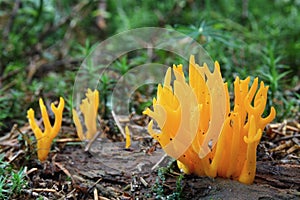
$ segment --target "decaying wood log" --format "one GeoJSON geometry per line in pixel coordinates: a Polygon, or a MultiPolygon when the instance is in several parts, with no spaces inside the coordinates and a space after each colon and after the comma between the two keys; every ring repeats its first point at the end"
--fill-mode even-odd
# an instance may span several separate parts
{"type": "MultiPolygon", "coordinates": [[[[276,161],[257,161],[257,174],[253,185],[246,185],[232,180],[220,178],[198,177],[190,175],[186,175],[182,181],[183,193],[184,199],[300,199],[300,166],[297,164],[286,164],[276,161]]],[[[65,163],[65,167],[73,173],[91,180],[102,178],[102,182],[108,184],[127,185],[132,181],[132,173],[131,168],[126,170],[122,169],[122,164],[126,158],[129,163],[125,164],[129,167],[131,162],[138,167],[140,153],[132,152],[124,152],[120,154],[124,157],[114,163],[110,160],[106,162],[100,158],[102,153],[104,158],[108,152],[119,154],[122,149],[117,147],[113,150],[111,143],[103,142],[100,147],[98,156],[92,156],[80,149],[73,150],[67,154],[60,153],[57,156],[61,163],[65,163]],[[70,165],[71,161],[77,165],[70,165]],[[131,153],[136,155],[130,155],[131,153]]],[[[150,186],[154,185],[157,177],[157,172],[149,170],[150,168],[146,170],[133,170],[135,175],[142,177],[149,186],[149,188],[140,184],[139,193],[140,199],[151,190],[150,186]]],[[[175,191],[177,177],[166,175],[167,179],[165,183],[169,188],[170,194],[175,191]]],[[[158,158],[154,156],[149,156],[157,161],[158,158]]]]}
{"type": "Polygon", "coordinates": [[[184,182],[184,197],[188,199],[300,199],[300,166],[291,164],[284,164],[276,162],[262,161],[257,163],[257,174],[254,183],[251,185],[247,185],[239,183],[239,182],[226,179],[218,178],[214,179],[206,177],[187,177],[184,182]]]}

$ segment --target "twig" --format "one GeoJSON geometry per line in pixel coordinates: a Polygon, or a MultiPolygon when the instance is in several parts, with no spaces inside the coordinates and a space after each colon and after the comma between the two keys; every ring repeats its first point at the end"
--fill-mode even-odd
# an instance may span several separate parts
{"type": "Polygon", "coordinates": [[[56,193],[58,192],[54,189],[46,188],[33,188],[32,191],[35,192],[51,192],[56,193]]]}
{"type": "Polygon", "coordinates": [[[11,139],[14,133],[17,128],[18,125],[16,124],[14,124],[9,134],[7,134],[0,138],[0,142],[10,139],[11,139]]]}
{"type": "Polygon", "coordinates": [[[77,190],[75,188],[65,196],[61,197],[59,200],[71,199],[75,199],[74,194],[73,193],[77,190]],[[72,197],[74,198],[71,198],[72,197]]]}
{"type": "Polygon", "coordinates": [[[126,138],[126,135],[120,123],[113,110],[111,111],[112,115],[112,116],[117,126],[124,138],[126,138]]]}
{"type": "Polygon", "coordinates": [[[288,130],[298,132],[300,131],[299,128],[288,125],[286,126],[288,130]]]}
{"type": "Polygon", "coordinates": [[[57,162],[54,162],[54,164],[64,172],[67,176],[71,178],[72,182],[75,183],[75,182],[72,175],[71,174],[63,165],[57,162]]]}
{"type": "Polygon", "coordinates": [[[287,153],[288,154],[289,154],[299,149],[300,149],[300,146],[296,144],[291,147],[286,151],[287,153]]]}
{"type": "Polygon", "coordinates": [[[142,184],[146,187],[148,187],[148,185],[149,185],[143,177],[140,177],[140,180],[142,184]]]}
{"type": "Polygon", "coordinates": [[[2,87],[2,82],[0,79],[0,87],[3,92],[9,89],[14,87],[15,84],[16,86],[16,80],[12,80],[12,81],[6,84],[2,87]]]}
{"type": "Polygon", "coordinates": [[[38,168],[32,168],[26,172],[26,175],[28,175],[38,170],[38,168]]]}
{"type": "Polygon", "coordinates": [[[34,189],[24,190],[26,189],[22,190],[25,191],[25,192],[34,196],[36,196],[39,194],[34,195],[33,193],[45,192],[48,193],[46,192],[56,193],[54,194],[60,197],[63,197],[63,195],[58,192],[54,189],[46,188],[32,188],[34,189]]]}
{"type": "Polygon", "coordinates": [[[102,179],[103,178],[99,178],[93,185],[92,187],[96,186],[102,179]]]}
{"type": "Polygon", "coordinates": [[[91,187],[90,185],[90,189],[88,190],[90,190],[96,186],[102,179],[103,178],[99,178],[91,187]]]}
{"type": "Polygon", "coordinates": [[[159,165],[159,164],[163,162],[163,161],[167,156],[167,154],[164,154],[162,157],[151,169],[153,172],[159,165]]]}
{"type": "Polygon", "coordinates": [[[86,152],[90,150],[90,148],[93,143],[98,137],[101,133],[101,131],[98,131],[93,137],[92,139],[88,141],[88,143],[85,148],[85,150],[86,152]]]}
{"type": "Polygon", "coordinates": [[[101,196],[100,196],[100,200],[111,200],[105,197],[101,196]]]}
{"type": "Polygon", "coordinates": [[[300,138],[300,134],[296,134],[294,135],[293,135],[281,137],[273,141],[275,143],[280,142],[278,141],[286,140],[294,138],[300,138]]]}
{"type": "Polygon", "coordinates": [[[94,188],[93,195],[94,193],[94,200],[99,200],[97,188],[94,188]]]}
{"type": "Polygon", "coordinates": [[[8,162],[9,163],[13,162],[19,155],[24,154],[24,151],[23,150],[19,150],[8,162]]]}
{"type": "Polygon", "coordinates": [[[21,68],[17,68],[19,69],[16,69],[12,71],[10,71],[5,75],[1,77],[0,78],[0,82],[2,82],[13,76],[17,74],[22,70],[24,69],[21,68]]]}
{"type": "Polygon", "coordinates": [[[81,142],[80,138],[59,138],[61,139],[56,139],[57,144],[58,143],[62,143],[75,142],[81,142]]]}
{"type": "Polygon", "coordinates": [[[73,67],[69,67],[77,64],[81,62],[81,60],[77,59],[73,60],[65,59],[61,59],[63,60],[59,60],[49,63],[32,61],[28,68],[27,82],[30,82],[33,78],[34,77],[41,77],[48,73],[52,71],[62,71],[66,69],[70,69],[73,67]]]}
{"type": "Polygon", "coordinates": [[[32,191],[35,192],[56,192],[56,190],[48,188],[33,188],[32,191]]]}
{"type": "Polygon", "coordinates": [[[270,149],[270,152],[280,151],[286,148],[288,148],[292,146],[293,145],[292,141],[288,141],[272,149],[270,149]]]}

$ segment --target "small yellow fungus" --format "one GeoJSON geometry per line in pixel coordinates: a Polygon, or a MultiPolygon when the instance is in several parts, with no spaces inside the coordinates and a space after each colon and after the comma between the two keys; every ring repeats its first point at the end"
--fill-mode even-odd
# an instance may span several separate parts
{"type": "Polygon", "coordinates": [[[125,148],[128,149],[131,145],[131,138],[129,129],[127,125],[125,127],[126,143],[125,148]]]}
{"type": "Polygon", "coordinates": [[[44,132],[40,129],[36,123],[34,115],[34,111],[31,107],[27,112],[27,117],[29,121],[30,126],[34,133],[37,141],[37,148],[38,158],[41,162],[46,160],[51,147],[52,142],[53,140],[57,135],[61,127],[62,121],[62,114],[64,107],[64,103],[65,105],[64,99],[60,96],[60,101],[58,106],[56,107],[52,102],[51,107],[51,108],[55,116],[55,121],[53,127],[51,126],[49,118],[46,107],[41,97],[39,100],[39,103],[43,121],[44,125],[44,132]]]}
{"type": "Polygon", "coordinates": [[[89,140],[93,138],[97,131],[97,118],[99,102],[99,93],[97,90],[91,91],[91,89],[88,89],[86,94],[86,98],[82,100],[82,102],[80,106],[80,110],[84,117],[84,122],[86,130],[85,135],[83,132],[83,128],[80,121],[79,117],[75,109],[72,110],[73,118],[77,131],[77,134],[79,138],[83,141],[84,140],[89,140]]]}
{"type": "Polygon", "coordinates": [[[143,112],[154,119],[148,124],[148,131],[153,138],[157,139],[166,153],[177,160],[178,167],[185,173],[189,174],[204,175],[212,177],[221,177],[234,179],[246,184],[251,184],[254,180],[256,169],[256,149],[262,135],[262,132],[266,125],[274,119],[276,114],[275,109],[272,107],[269,115],[265,118],[261,117],[264,111],[266,106],[268,88],[261,82],[258,91],[258,78],[255,78],[249,89],[250,77],[240,81],[238,76],[234,83],[234,105],[233,110],[230,110],[230,101],[227,83],[223,83],[219,64],[215,61],[215,68],[212,74],[205,63],[202,67],[196,64],[193,56],[191,56],[189,67],[189,84],[186,83],[184,74],[182,69],[182,65],[174,66],[168,69],[165,76],[164,85],[158,85],[157,98],[153,98],[153,111],[148,108],[143,112]],[[157,132],[152,129],[153,123],[155,119],[161,131],[157,132]],[[171,83],[171,70],[173,70],[175,77],[173,85],[171,83]]]}

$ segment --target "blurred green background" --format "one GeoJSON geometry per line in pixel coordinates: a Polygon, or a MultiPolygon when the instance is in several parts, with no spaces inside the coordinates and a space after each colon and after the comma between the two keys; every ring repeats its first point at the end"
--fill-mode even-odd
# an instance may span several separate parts
{"type": "MultiPolygon", "coordinates": [[[[38,97],[43,97],[49,103],[56,100],[62,95],[67,101],[67,113],[71,113],[72,99],[72,88],[77,71],[84,58],[91,52],[94,44],[120,32],[130,29],[149,26],[171,28],[190,36],[203,45],[212,58],[220,62],[223,77],[231,84],[236,76],[243,78],[257,76],[270,86],[268,107],[276,106],[278,121],[288,118],[299,118],[300,34],[300,0],[241,0],[213,1],[205,0],[201,1],[191,0],[157,1],[114,0],[86,1],[63,0],[59,1],[47,0],[0,0],[0,28],[1,32],[0,43],[0,134],[10,130],[13,124],[17,123],[21,125],[26,122],[26,112],[29,107],[37,108],[38,97]]],[[[146,54],[141,53],[136,56],[125,56],[113,63],[116,73],[123,74],[131,68],[147,60],[146,54]]],[[[100,92],[104,118],[107,113],[106,109],[107,100],[116,81],[108,76],[102,76],[100,92]]],[[[165,63],[173,57],[167,53],[161,52],[153,59],[159,63],[165,63]]],[[[135,109],[138,113],[150,104],[151,97],[143,96],[146,100],[135,105],[135,109]]],[[[138,90],[141,94],[146,93],[149,88],[143,87],[138,90]]]]}

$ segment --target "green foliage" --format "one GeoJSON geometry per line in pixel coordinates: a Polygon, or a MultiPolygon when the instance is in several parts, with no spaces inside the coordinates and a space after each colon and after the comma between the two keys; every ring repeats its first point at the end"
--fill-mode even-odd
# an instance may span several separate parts
{"type": "Polygon", "coordinates": [[[14,196],[15,195],[20,194],[23,188],[27,187],[27,181],[25,176],[26,174],[24,168],[19,169],[19,171],[16,171],[12,169],[11,165],[7,162],[3,161],[4,156],[1,153],[0,158],[0,199],[7,199],[14,196]]]}
{"type": "MultiPolygon", "coordinates": [[[[297,98],[294,93],[289,100],[283,93],[286,89],[290,89],[299,83],[299,71],[300,59],[298,55],[300,48],[299,31],[300,33],[299,1],[291,1],[277,0],[269,4],[259,0],[247,1],[230,0],[229,2],[219,1],[189,1],[179,0],[167,2],[147,1],[138,2],[131,0],[125,2],[120,0],[106,1],[104,9],[99,9],[99,2],[90,0],[80,1],[65,0],[61,1],[29,0],[20,2],[4,0],[0,2],[0,25],[2,37],[0,37],[0,85],[0,130],[9,130],[12,124],[26,120],[26,109],[37,104],[32,102],[42,96],[49,97],[54,100],[59,96],[65,97],[70,95],[75,78],[76,72],[82,60],[86,58],[98,45],[97,41],[101,41],[118,32],[134,28],[149,26],[155,26],[173,28],[190,36],[202,45],[213,59],[220,61],[222,73],[227,82],[231,83],[235,77],[257,76],[257,72],[262,72],[260,76],[270,87],[270,96],[269,107],[275,104],[276,108],[282,113],[278,120],[287,117],[293,117],[295,112],[288,112],[295,109],[297,98]],[[55,66],[55,61],[76,60],[72,68],[66,68],[61,70],[61,66],[44,74],[38,74],[44,70],[29,75],[43,63],[51,63],[55,66]],[[94,22],[99,16],[103,17],[106,24],[106,29],[99,29],[94,22]],[[25,113],[21,117],[18,113],[25,113]]],[[[101,100],[104,104],[105,110],[108,114],[111,91],[119,77],[138,65],[153,62],[170,65],[184,63],[187,58],[181,59],[168,52],[154,50],[151,59],[146,51],[137,51],[128,53],[112,63],[111,70],[117,74],[104,73],[99,87],[101,100]]],[[[94,66],[93,61],[86,59],[88,78],[98,80],[99,70],[104,66],[94,66]]],[[[150,94],[141,106],[133,105],[135,110],[139,113],[151,98],[150,94]]],[[[138,90],[142,94],[148,92],[147,87],[143,87],[138,90]]]]}
{"type": "Polygon", "coordinates": [[[236,1],[231,1],[227,6],[220,1],[212,3],[206,0],[204,6],[206,10],[199,19],[190,25],[174,25],[173,27],[182,32],[192,37],[201,44],[207,51],[213,60],[218,60],[221,65],[222,74],[227,82],[231,83],[237,75],[244,79],[250,75],[252,79],[257,76],[270,86],[269,93],[269,97],[267,107],[275,106],[277,113],[277,120],[281,120],[284,118],[292,118],[296,113],[291,110],[297,110],[297,98],[295,94],[288,96],[284,95],[286,89],[290,89],[299,83],[299,67],[300,63],[299,56],[295,56],[295,52],[299,52],[300,42],[298,35],[300,28],[299,3],[295,1],[284,1],[278,0],[271,5],[261,1],[249,1],[249,5],[245,6],[236,1]]]}
{"type": "Polygon", "coordinates": [[[165,185],[168,174],[170,174],[173,172],[174,164],[175,162],[171,161],[167,167],[162,167],[158,169],[158,175],[156,178],[155,184],[152,187],[152,191],[154,195],[155,199],[168,200],[177,200],[182,198],[183,184],[183,180],[184,176],[185,175],[181,174],[178,176],[177,177],[175,190],[168,194],[167,193],[165,189],[165,185]]]}
{"type": "Polygon", "coordinates": [[[292,71],[282,71],[282,72],[279,70],[285,70],[289,68],[288,66],[285,66],[279,63],[282,58],[281,56],[276,57],[275,54],[275,47],[276,46],[272,45],[263,49],[263,55],[262,53],[264,65],[259,69],[259,72],[269,85],[270,87],[271,96],[272,100],[274,98],[277,91],[281,90],[281,88],[279,88],[280,83],[284,77],[285,77],[292,71]]]}
{"type": "MultiPolygon", "coordinates": [[[[41,38],[37,37],[38,33],[43,32],[45,25],[54,21],[54,10],[53,3],[46,3],[45,6],[43,0],[37,1],[29,0],[22,2],[22,5],[18,4],[13,4],[7,1],[2,2],[1,5],[3,7],[11,7],[16,6],[17,10],[13,10],[13,14],[17,15],[14,19],[13,24],[8,25],[3,31],[3,40],[0,44],[0,48],[3,52],[1,55],[1,66],[4,66],[4,64],[14,60],[13,58],[26,55],[30,49],[34,44],[38,43],[41,38]]],[[[8,11],[7,13],[3,13],[3,15],[9,15],[8,11]]],[[[24,57],[22,60],[25,61],[24,57]]],[[[52,40],[48,42],[53,42],[52,40]]]]}
{"type": "MultiPolygon", "coordinates": [[[[74,63],[86,56],[83,52],[79,52],[81,56],[70,58],[68,55],[76,54],[77,50],[69,45],[73,45],[73,40],[80,41],[75,34],[81,34],[81,31],[74,31],[75,28],[81,27],[83,23],[88,27],[92,20],[83,22],[82,18],[87,15],[88,11],[94,9],[95,2],[91,1],[87,1],[77,2],[68,0],[60,1],[29,0],[25,1],[9,1],[5,0],[0,2],[0,35],[0,48],[1,52],[0,57],[0,131],[9,130],[14,123],[24,123],[27,109],[32,106],[32,102],[42,96],[49,96],[55,99],[59,96],[63,96],[72,92],[72,86],[74,82],[75,72],[61,70],[65,65],[74,63]],[[73,30],[72,34],[67,33],[73,30]],[[42,65],[47,63],[47,67],[42,65]],[[48,77],[48,69],[50,72],[48,77]],[[74,51],[74,53],[69,52],[74,51]]],[[[90,40],[94,37],[89,37],[90,40]]]]}
{"type": "Polygon", "coordinates": [[[111,110],[111,105],[110,103],[112,91],[114,86],[116,82],[116,80],[111,78],[105,73],[104,73],[101,75],[100,82],[98,90],[100,91],[100,99],[101,103],[103,106],[104,111],[103,116],[105,118],[107,118],[111,110]]]}
{"type": "Polygon", "coordinates": [[[143,1],[138,2],[133,0],[126,1],[118,0],[113,0],[108,2],[108,6],[110,11],[108,21],[111,22],[111,30],[114,32],[119,32],[135,28],[143,27],[148,26],[148,27],[152,26],[156,26],[171,12],[173,7],[177,4],[177,1],[172,2],[172,1],[167,2],[153,1],[143,1]]]}
{"type": "Polygon", "coordinates": [[[24,169],[21,168],[20,170],[16,172],[12,172],[11,175],[11,183],[9,184],[11,187],[11,191],[16,192],[18,194],[20,193],[23,187],[27,185],[27,180],[25,180],[25,174],[24,169]]]}
{"type": "Polygon", "coordinates": [[[16,90],[12,90],[11,89],[10,94],[5,94],[0,88],[0,111],[1,109],[0,116],[0,130],[9,128],[15,123],[17,123],[22,122],[17,119],[14,118],[14,117],[18,111],[19,113],[23,111],[23,108],[19,101],[24,98],[24,93],[20,91],[16,90]],[[7,123],[5,123],[4,119],[8,119],[8,118],[12,120],[7,123]]]}
{"type": "Polygon", "coordinates": [[[120,59],[116,61],[115,65],[113,66],[115,70],[116,70],[122,75],[123,75],[130,69],[130,65],[129,67],[127,56],[126,55],[120,58],[120,59]]]}
{"type": "MultiPolygon", "coordinates": [[[[257,76],[269,86],[269,98],[267,104],[268,108],[275,106],[277,113],[277,120],[299,117],[299,95],[292,88],[299,84],[300,48],[300,4],[298,0],[285,0],[263,1],[259,0],[243,1],[232,0],[196,1],[177,0],[173,1],[140,1],[130,0],[126,1],[118,0],[105,1],[105,6],[104,10],[99,9],[101,1],[86,0],[82,1],[63,0],[59,1],[31,0],[19,1],[1,0],[0,5],[0,115],[0,135],[9,131],[14,123],[22,125],[26,122],[26,111],[29,107],[38,108],[38,97],[44,97],[49,102],[57,100],[60,95],[66,99],[66,110],[71,112],[72,106],[72,96],[75,77],[81,63],[85,59],[86,68],[82,77],[97,81],[103,66],[96,66],[92,59],[88,57],[100,42],[117,33],[130,29],[150,26],[168,28],[172,28],[188,35],[201,44],[213,59],[219,61],[224,78],[230,85],[237,75],[243,79],[250,75],[252,79],[257,76]],[[103,17],[107,28],[98,27],[96,21],[99,16],[103,17]],[[45,69],[50,66],[50,70],[45,69]]],[[[109,115],[111,107],[110,103],[112,92],[119,78],[135,67],[146,63],[153,62],[169,65],[181,63],[187,65],[186,59],[161,50],[153,50],[150,55],[147,51],[137,50],[114,60],[108,70],[101,74],[98,86],[101,102],[101,113],[106,119],[109,115]]],[[[11,198],[13,193],[19,193],[26,185],[24,169],[15,170],[0,157],[0,199],[6,199],[11,198]]],[[[164,185],[171,168],[160,168],[158,172],[158,176],[155,184],[152,189],[157,199],[179,199],[182,192],[182,175],[178,176],[175,190],[170,193],[164,185]]],[[[151,104],[152,97],[156,91],[154,87],[144,85],[137,90],[144,100],[138,103],[132,102],[129,108],[139,114],[151,104]]],[[[95,86],[94,82],[90,83],[95,86]]]]}
{"type": "Polygon", "coordinates": [[[263,49],[262,55],[262,59],[264,64],[258,68],[258,73],[262,79],[269,87],[269,98],[268,107],[274,105],[277,112],[277,120],[283,120],[289,113],[293,113],[292,110],[297,108],[296,95],[295,98],[287,99],[290,98],[283,95],[285,87],[288,77],[292,70],[287,66],[279,63],[284,58],[281,56],[276,54],[276,47],[274,43],[263,49]]]}
{"type": "Polygon", "coordinates": [[[155,184],[152,189],[153,193],[156,195],[156,199],[162,199],[164,196],[164,189],[163,184],[164,184],[166,179],[165,174],[167,173],[168,169],[166,168],[159,168],[158,171],[158,176],[157,176],[155,184]]]}

